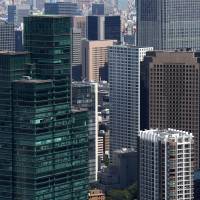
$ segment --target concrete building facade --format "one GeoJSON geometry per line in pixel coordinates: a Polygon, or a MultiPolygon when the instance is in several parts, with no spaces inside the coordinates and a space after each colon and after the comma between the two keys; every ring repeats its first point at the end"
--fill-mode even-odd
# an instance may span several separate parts
{"type": "Polygon", "coordinates": [[[192,134],[187,132],[172,129],[160,130],[156,129],[152,130],[141,131],[139,135],[139,149],[138,147],[139,155],[139,200],[158,200],[162,199],[165,200],[169,199],[184,200],[189,200],[193,199],[193,164],[194,159],[193,154],[193,150],[194,139],[192,134]]]}
{"type": "Polygon", "coordinates": [[[0,51],[15,51],[15,35],[14,24],[12,23],[8,23],[4,21],[0,21],[0,51]]]}
{"type": "Polygon", "coordinates": [[[141,113],[141,129],[157,128],[164,129],[169,127],[190,132],[194,134],[195,141],[194,145],[196,166],[198,166],[199,160],[199,139],[200,127],[199,123],[200,115],[199,109],[200,99],[199,95],[200,93],[200,87],[199,83],[200,79],[200,53],[196,52],[188,51],[154,51],[152,52],[148,52],[141,67],[141,113]]]}
{"type": "Polygon", "coordinates": [[[106,67],[108,67],[108,48],[111,46],[113,46],[114,42],[113,40],[92,41],[87,40],[82,40],[82,78],[87,80],[90,81],[95,81],[97,82],[101,80],[101,78],[99,74],[100,69],[103,68],[106,70],[106,67]]]}
{"type": "Polygon", "coordinates": [[[172,0],[137,0],[137,39],[138,45],[145,46],[153,46],[157,50],[162,49],[166,49],[189,48],[200,49],[200,37],[199,39],[200,31],[200,12],[199,14],[200,6],[200,1],[192,0],[188,1],[188,0],[172,0]]]}
{"type": "Polygon", "coordinates": [[[140,63],[143,59],[147,52],[153,49],[152,47],[140,48],[140,47],[121,45],[115,45],[111,48],[110,46],[108,59],[109,61],[109,71],[110,93],[110,153],[112,157],[113,151],[124,148],[132,148],[137,149],[137,138],[140,128],[140,63]]]}

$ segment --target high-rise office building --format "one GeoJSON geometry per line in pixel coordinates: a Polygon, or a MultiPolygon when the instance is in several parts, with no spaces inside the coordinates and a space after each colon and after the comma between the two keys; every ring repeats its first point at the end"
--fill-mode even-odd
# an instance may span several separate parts
{"type": "Polygon", "coordinates": [[[121,45],[115,45],[109,48],[109,54],[108,58],[109,64],[109,72],[110,94],[110,151],[111,157],[114,150],[125,148],[132,148],[137,149],[137,138],[140,128],[140,63],[145,55],[147,51],[154,49],[150,47],[143,48],[131,46],[121,45]]]}
{"type": "Polygon", "coordinates": [[[86,112],[81,112],[75,115],[75,113],[67,114],[71,121],[65,121],[66,125],[68,122],[67,130],[64,130],[64,125],[61,119],[58,122],[56,119],[60,111],[59,102],[55,102],[54,97],[53,80],[18,80],[13,83],[13,141],[14,145],[13,150],[13,199],[19,200],[36,199],[71,199],[85,199],[87,196],[87,185],[84,179],[75,176],[86,176],[87,162],[88,157],[87,152],[88,145],[87,142],[87,127],[85,124],[87,123],[86,112]]]}
{"type": "Polygon", "coordinates": [[[81,11],[77,3],[67,2],[57,2],[53,3],[45,3],[44,7],[45,7],[44,13],[47,15],[51,14],[52,16],[52,14],[57,15],[69,15],[67,16],[81,15],[81,11]]]}
{"type": "Polygon", "coordinates": [[[73,16],[72,20],[73,22],[73,28],[76,29],[80,29],[81,31],[81,36],[82,38],[86,38],[86,17],[84,16],[73,16]]]}
{"type": "Polygon", "coordinates": [[[118,12],[118,0],[106,0],[104,1],[105,7],[105,14],[108,15],[114,15],[117,10],[118,12]]]}
{"type": "MultiPolygon", "coordinates": [[[[23,117],[32,110],[33,118],[28,124],[32,123],[36,126],[31,131],[35,130],[34,143],[36,150],[34,155],[30,152],[28,159],[33,162],[36,167],[35,173],[29,175],[30,179],[26,179],[27,188],[34,188],[34,193],[32,199],[49,199],[72,200],[79,199],[83,200],[87,199],[88,191],[88,177],[89,173],[88,168],[88,127],[87,112],[81,110],[75,111],[71,109],[71,45],[72,41],[71,32],[71,18],[63,16],[32,16],[24,18],[24,39],[25,49],[31,52],[31,61],[35,63],[36,73],[36,83],[32,80],[34,84],[28,83],[34,88],[27,91],[28,86],[18,86],[18,84],[26,84],[22,81],[17,83],[15,91],[20,94],[16,101],[24,98],[29,106],[29,111],[26,107],[26,104],[22,106],[27,112],[17,111],[19,115],[19,120],[23,117]],[[47,91],[44,85],[36,84],[39,78],[42,81],[47,81],[48,85],[51,84],[46,80],[51,80],[52,89],[47,91]],[[33,89],[34,97],[27,94],[33,89]],[[25,87],[24,92],[19,89],[25,87]],[[29,183],[34,183],[30,187],[29,183]],[[45,96],[42,94],[44,89],[45,96]],[[47,105],[47,97],[44,97],[49,96],[47,105]],[[46,112],[50,115],[47,116],[46,112]]],[[[21,200],[27,199],[28,192],[22,192],[23,184],[19,181],[16,186],[16,195],[21,200]]],[[[15,169],[21,171],[24,160],[18,160],[20,168],[15,169]]],[[[19,148],[22,148],[23,144],[20,143],[19,148]]],[[[32,164],[31,162],[26,164],[32,164]]]]}
{"type": "Polygon", "coordinates": [[[97,181],[98,166],[98,84],[94,82],[73,82],[72,85],[72,106],[78,110],[79,109],[87,109],[88,111],[89,121],[88,125],[89,131],[89,183],[93,183],[97,181]]]}
{"type": "Polygon", "coordinates": [[[182,1],[176,0],[172,1],[168,0],[156,0],[152,1],[146,0],[137,0],[137,41],[139,46],[153,46],[155,50],[162,49],[166,49],[189,48],[200,49],[200,37],[199,39],[200,31],[200,12],[199,14],[200,6],[200,1],[190,1],[186,0],[182,1]]]}
{"type": "Polygon", "coordinates": [[[81,63],[81,38],[82,40],[81,35],[81,31],[82,30],[78,29],[73,28],[72,33],[73,41],[72,48],[73,46],[72,59],[72,66],[80,65],[81,63]]]}
{"type": "Polygon", "coordinates": [[[86,25],[87,39],[90,40],[115,40],[120,41],[121,39],[121,17],[119,16],[88,16],[86,20],[86,25]]]}
{"type": "Polygon", "coordinates": [[[194,144],[195,154],[195,159],[197,166],[199,161],[199,140],[200,128],[199,123],[200,115],[199,108],[200,100],[199,96],[200,92],[200,88],[199,84],[200,78],[199,71],[200,73],[200,64],[199,59],[200,55],[198,52],[184,51],[155,51],[151,52],[148,52],[142,64],[141,71],[141,129],[157,128],[164,129],[169,127],[190,132],[193,133],[195,140],[194,144]]]}
{"type": "Polygon", "coordinates": [[[104,15],[104,3],[93,3],[92,6],[92,15],[104,15]]]}
{"type": "Polygon", "coordinates": [[[30,15],[31,11],[31,6],[28,4],[19,4],[21,5],[17,5],[17,9],[16,14],[17,14],[16,19],[16,23],[19,27],[23,22],[24,17],[26,17],[30,15]]]}
{"type": "Polygon", "coordinates": [[[21,4],[19,5],[8,5],[8,22],[11,23],[16,24],[14,25],[20,26],[23,22],[23,18],[28,16],[31,12],[31,8],[29,4],[21,4]]]}
{"type": "Polygon", "coordinates": [[[13,147],[13,132],[12,128],[13,124],[12,119],[13,115],[12,110],[12,81],[21,79],[22,76],[27,75],[32,75],[28,71],[32,72],[31,68],[29,54],[26,52],[20,53],[16,52],[0,52],[0,69],[1,73],[0,78],[0,97],[1,95],[0,102],[0,147],[1,147],[0,156],[0,199],[13,200],[13,177],[13,152],[14,154],[13,147]]]}
{"type": "Polygon", "coordinates": [[[82,72],[81,57],[81,43],[82,39],[81,34],[81,29],[79,29],[73,28],[72,33],[72,39],[73,37],[72,42],[72,80],[75,81],[81,81],[82,74],[81,70],[82,72]]]}
{"type": "Polygon", "coordinates": [[[121,17],[119,16],[105,16],[104,28],[105,38],[106,40],[110,39],[114,40],[121,41],[121,17]]]}
{"type": "Polygon", "coordinates": [[[139,154],[139,200],[157,200],[164,199],[189,200],[193,199],[193,163],[194,159],[193,154],[193,150],[194,139],[192,134],[187,132],[171,129],[161,130],[156,129],[152,130],[141,131],[139,135],[139,144],[138,148],[139,154]]]}
{"type": "Polygon", "coordinates": [[[195,171],[194,174],[194,179],[193,177],[194,181],[194,200],[196,200],[200,199],[200,171],[198,170],[199,171],[195,171]]]}
{"type": "Polygon", "coordinates": [[[19,29],[16,29],[15,32],[15,51],[20,52],[21,51],[22,52],[24,48],[23,47],[23,31],[19,29]]]}
{"type": "Polygon", "coordinates": [[[17,10],[16,5],[8,5],[7,12],[8,10],[8,22],[11,23],[16,23],[16,12],[17,10]]]}
{"type": "Polygon", "coordinates": [[[72,33],[73,31],[72,37],[73,35],[73,44],[72,49],[73,47],[72,62],[72,79],[75,81],[81,81],[82,79],[82,71],[81,54],[81,42],[86,36],[86,17],[84,16],[73,16],[72,19],[73,29],[72,33]]]}
{"type": "Polygon", "coordinates": [[[42,11],[43,11],[45,2],[47,1],[44,0],[36,0],[36,8],[42,11]]]}
{"type": "Polygon", "coordinates": [[[84,40],[82,40],[82,46],[81,50],[82,56],[81,62],[82,60],[82,78],[87,80],[90,81],[94,81],[98,82],[98,81],[102,80],[102,77],[100,75],[100,69],[104,69],[107,73],[108,74],[108,48],[111,46],[113,46],[114,42],[113,40],[108,40],[94,41],[90,41],[86,39],[84,40]]]}
{"type": "Polygon", "coordinates": [[[4,21],[0,21],[0,51],[14,51],[15,49],[15,35],[14,24],[12,23],[8,23],[4,21]]]}
{"type": "Polygon", "coordinates": [[[20,26],[23,21],[23,17],[27,17],[30,13],[31,8],[29,4],[20,4],[16,5],[8,5],[8,10],[7,8],[8,16],[8,22],[11,23],[16,24],[14,25],[20,26]]]}

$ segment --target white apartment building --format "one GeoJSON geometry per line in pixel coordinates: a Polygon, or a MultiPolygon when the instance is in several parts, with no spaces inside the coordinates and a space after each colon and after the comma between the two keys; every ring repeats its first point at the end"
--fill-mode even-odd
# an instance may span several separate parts
{"type": "Polygon", "coordinates": [[[110,97],[110,154],[112,158],[113,151],[118,150],[124,148],[130,149],[132,148],[137,149],[137,138],[140,128],[140,63],[143,59],[147,51],[153,50],[153,48],[151,47],[142,48],[133,46],[121,45],[115,45],[109,48],[108,60],[109,64],[108,68],[109,68],[110,97]]]}
{"type": "Polygon", "coordinates": [[[139,136],[139,150],[138,148],[139,156],[139,199],[142,200],[185,200],[193,200],[193,180],[194,156],[193,152],[194,146],[194,141],[192,133],[171,129],[162,130],[154,129],[150,130],[140,131],[139,136]]]}

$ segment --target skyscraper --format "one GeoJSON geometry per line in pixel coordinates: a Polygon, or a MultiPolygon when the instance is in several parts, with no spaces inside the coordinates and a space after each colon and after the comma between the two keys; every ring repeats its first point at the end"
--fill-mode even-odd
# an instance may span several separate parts
{"type": "Polygon", "coordinates": [[[194,181],[194,200],[196,200],[200,199],[200,171],[199,170],[194,173],[194,179],[193,177],[194,181]]]}
{"type": "Polygon", "coordinates": [[[93,3],[92,6],[92,15],[104,15],[104,3],[93,3]]]}
{"type": "Polygon", "coordinates": [[[70,2],[56,2],[54,3],[45,3],[44,8],[45,6],[45,14],[49,15],[49,14],[53,15],[51,14],[58,15],[69,15],[67,16],[81,15],[81,11],[78,5],[78,4],[70,2]]]}
{"type": "MultiPolygon", "coordinates": [[[[61,118],[61,114],[58,122],[58,113],[61,112],[59,106],[60,102],[55,102],[54,98],[53,81],[51,80],[38,80],[31,79],[29,80],[20,80],[13,82],[13,153],[13,199],[20,200],[35,199],[67,199],[71,200],[76,199],[82,199],[87,198],[87,186],[86,179],[87,175],[88,146],[87,142],[88,136],[86,112],[79,111],[78,113],[69,113],[68,116],[70,120],[64,122],[61,118]],[[76,177],[82,175],[84,179],[76,177]]],[[[63,113],[66,112],[63,108],[63,113]]]]}
{"type": "Polygon", "coordinates": [[[58,16],[31,16],[24,19],[25,25],[24,34],[25,44],[25,48],[31,52],[31,61],[35,63],[36,71],[36,80],[23,80],[15,82],[13,88],[14,95],[13,100],[13,104],[22,105],[13,110],[15,118],[13,130],[17,137],[23,133],[33,134],[29,137],[30,141],[26,141],[26,136],[23,141],[17,138],[15,143],[20,142],[16,148],[20,151],[13,155],[15,160],[14,167],[15,176],[14,183],[14,197],[21,200],[32,199],[49,199],[72,200],[79,199],[83,200],[87,199],[88,191],[88,128],[87,112],[82,110],[75,111],[71,109],[71,81],[70,77],[71,67],[71,18],[58,16]],[[34,174],[30,171],[26,170],[26,166],[30,169],[32,165],[35,167],[34,174]],[[23,174],[24,180],[18,179],[22,171],[26,172],[23,174]],[[24,105],[20,102],[24,100],[24,105]],[[25,151],[29,149],[29,154],[25,151]],[[34,141],[33,145],[30,140],[34,141]],[[31,151],[34,147],[35,151],[31,151]]]}
{"type": "Polygon", "coordinates": [[[108,48],[111,46],[113,46],[114,42],[113,40],[89,41],[90,40],[84,39],[86,40],[82,40],[82,60],[81,58],[82,66],[82,78],[87,80],[90,81],[95,81],[97,82],[103,79],[102,78],[100,75],[100,69],[104,69],[104,71],[106,71],[108,77],[108,48]]]}
{"type": "Polygon", "coordinates": [[[13,144],[12,115],[12,81],[21,79],[25,75],[33,75],[25,72],[32,71],[30,63],[30,58],[27,52],[20,53],[10,52],[0,52],[0,69],[1,73],[0,78],[0,97],[1,95],[0,102],[0,147],[1,147],[0,156],[0,199],[13,200],[13,181],[12,183],[13,177],[12,178],[13,173],[13,144]]]}
{"type": "Polygon", "coordinates": [[[72,21],[73,19],[73,28],[78,29],[82,30],[81,31],[81,36],[82,38],[86,38],[86,17],[84,16],[73,16],[72,21]]]}
{"type": "Polygon", "coordinates": [[[15,49],[15,35],[14,24],[12,23],[8,23],[4,21],[0,20],[0,51],[14,51],[15,49]]]}
{"type": "Polygon", "coordinates": [[[139,144],[138,148],[139,154],[139,200],[157,200],[164,199],[189,200],[193,199],[193,163],[194,159],[193,154],[193,150],[194,139],[191,133],[186,132],[172,129],[160,130],[156,129],[152,130],[141,131],[139,135],[139,144]]]}
{"type": "Polygon", "coordinates": [[[16,29],[15,32],[15,51],[21,52],[20,51],[22,52],[24,48],[23,45],[23,31],[19,29],[16,29]]]}
{"type": "Polygon", "coordinates": [[[16,14],[17,14],[16,19],[16,23],[19,27],[23,22],[24,17],[26,17],[30,15],[31,11],[31,9],[32,9],[30,4],[21,4],[17,6],[17,9],[16,14]]]}
{"type": "Polygon", "coordinates": [[[137,17],[138,21],[137,30],[137,39],[138,45],[145,46],[152,46],[156,49],[166,49],[189,48],[200,49],[200,37],[199,39],[200,31],[200,12],[199,14],[200,6],[200,1],[191,0],[193,1],[183,0],[184,1],[176,0],[172,1],[168,0],[155,0],[151,1],[147,0],[137,0],[137,17]]]}
{"type": "Polygon", "coordinates": [[[121,17],[119,16],[105,16],[104,29],[105,35],[105,39],[108,40],[112,40],[110,39],[114,40],[121,41],[121,17]]]}
{"type": "Polygon", "coordinates": [[[8,9],[7,7],[8,11],[7,9],[8,13],[8,22],[10,23],[14,23],[15,25],[16,21],[16,13],[17,9],[16,5],[8,5],[8,9]]]}
{"type": "Polygon", "coordinates": [[[80,29],[76,29],[74,28],[72,32],[73,34],[72,33],[73,39],[73,43],[72,48],[73,46],[72,59],[72,64],[73,66],[80,65],[81,63],[81,38],[82,40],[81,35],[81,31],[80,29]]]}
{"type": "Polygon", "coordinates": [[[152,52],[148,52],[142,64],[141,71],[141,119],[142,129],[155,128],[165,129],[169,127],[190,132],[192,133],[195,139],[194,147],[196,167],[199,165],[199,139],[200,129],[199,122],[200,114],[199,109],[200,97],[199,99],[200,88],[199,83],[200,77],[199,73],[200,67],[199,59],[200,55],[198,52],[184,51],[154,51],[152,52]]]}
{"type": "Polygon", "coordinates": [[[143,48],[131,46],[119,45],[115,45],[109,48],[109,54],[108,58],[109,64],[109,71],[110,93],[110,151],[111,157],[114,150],[118,150],[124,148],[132,148],[137,149],[137,136],[139,132],[140,128],[140,64],[147,51],[154,49],[150,47],[143,48]]]}
{"type": "Polygon", "coordinates": [[[73,38],[73,42],[72,49],[73,47],[72,60],[72,79],[75,81],[81,81],[82,79],[82,71],[81,54],[82,49],[81,46],[81,42],[86,36],[86,17],[84,16],[73,16],[72,20],[73,26],[73,35],[72,33],[73,38]]]}
{"type": "Polygon", "coordinates": [[[98,166],[98,132],[99,130],[98,125],[99,127],[98,120],[98,84],[94,82],[73,82],[72,85],[72,106],[78,110],[79,109],[86,109],[88,110],[89,120],[88,126],[89,130],[89,183],[93,183],[97,181],[98,166]]]}
{"type": "Polygon", "coordinates": [[[120,41],[121,39],[121,17],[119,16],[88,16],[86,21],[87,39],[90,40],[115,40],[120,41]]]}

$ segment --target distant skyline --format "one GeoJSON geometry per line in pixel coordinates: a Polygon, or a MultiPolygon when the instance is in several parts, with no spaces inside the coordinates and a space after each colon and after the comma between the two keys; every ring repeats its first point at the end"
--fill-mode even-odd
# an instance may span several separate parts
{"type": "Polygon", "coordinates": [[[123,9],[121,10],[127,9],[128,4],[128,0],[118,0],[119,9],[123,9]]]}

